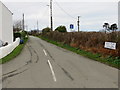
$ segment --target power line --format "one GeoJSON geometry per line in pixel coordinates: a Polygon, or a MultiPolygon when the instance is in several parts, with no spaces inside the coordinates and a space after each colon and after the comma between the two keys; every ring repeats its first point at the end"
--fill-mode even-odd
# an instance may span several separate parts
{"type": "MultiPolygon", "coordinates": [[[[48,12],[48,8],[45,8],[44,12],[43,13],[40,17],[37,21],[39,23],[38,20],[39,22],[39,19],[41,19],[45,17],[47,12],[48,12]]],[[[39,27],[39,26],[38,24],[38,29],[39,27]]],[[[42,23],[41,22],[41,24],[42,24],[42,23]]]]}
{"type": "Polygon", "coordinates": [[[67,15],[72,18],[77,19],[75,18],[63,9],[56,0],[55,1],[55,2],[60,9],[67,15]]]}
{"type": "Polygon", "coordinates": [[[42,19],[46,14],[48,12],[48,8],[46,8],[41,16],[42,19]]]}

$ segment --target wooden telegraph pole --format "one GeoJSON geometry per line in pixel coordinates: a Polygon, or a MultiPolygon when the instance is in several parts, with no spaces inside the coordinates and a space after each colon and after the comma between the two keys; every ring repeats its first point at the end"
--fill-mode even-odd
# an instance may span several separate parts
{"type": "Polygon", "coordinates": [[[39,30],[38,21],[37,19],[37,30],[39,30]]]}
{"type": "Polygon", "coordinates": [[[23,27],[23,32],[25,28],[24,27],[24,12],[23,15],[23,25],[22,23],[23,27]]]}
{"type": "Polygon", "coordinates": [[[52,9],[52,0],[50,0],[50,12],[51,24],[51,29],[53,32],[53,22],[52,9]]]}
{"type": "Polygon", "coordinates": [[[80,17],[79,15],[78,17],[78,22],[77,20],[78,26],[78,33],[80,30],[80,19],[79,21],[80,17]]]}

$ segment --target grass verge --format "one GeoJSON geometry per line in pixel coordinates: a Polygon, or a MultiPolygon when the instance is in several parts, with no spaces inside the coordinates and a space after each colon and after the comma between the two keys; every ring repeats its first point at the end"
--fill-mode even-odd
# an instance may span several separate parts
{"type": "Polygon", "coordinates": [[[21,44],[14,49],[13,52],[12,52],[8,55],[5,57],[1,59],[0,60],[0,64],[4,64],[4,63],[8,62],[19,55],[24,47],[28,39],[27,37],[24,41],[24,44],[21,44]]]}
{"type": "Polygon", "coordinates": [[[84,56],[93,60],[98,61],[100,62],[108,65],[114,67],[118,69],[120,69],[120,64],[119,66],[120,62],[120,57],[111,57],[113,56],[103,57],[102,55],[98,54],[96,54],[82,50],[81,50],[77,48],[72,47],[66,44],[62,44],[62,43],[51,40],[45,37],[39,36],[40,39],[41,37],[41,39],[53,44],[62,48],[69,50],[78,54],[84,56]]]}

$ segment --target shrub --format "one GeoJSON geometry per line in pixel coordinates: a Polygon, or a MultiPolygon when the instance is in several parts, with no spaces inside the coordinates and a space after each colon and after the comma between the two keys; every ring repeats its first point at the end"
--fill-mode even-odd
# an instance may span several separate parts
{"type": "Polygon", "coordinates": [[[67,30],[65,26],[60,26],[56,28],[55,31],[62,32],[67,32],[67,30]]]}
{"type": "Polygon", "coordinates": [[[43,35],[43,36],[55,41],[60,42],[64,44],[66,44],[73,47],[78,48],[83,50],[88,51],[95,53],[99,53],[103,55],[104,57],[104,55],[106,56],[108,55],[113,56],[117,57],[115,56],[120,56],[120,32],[108,33],[107,34],[100,32],[78,32],[80,33],[74,32],[61,33],[57,32],[50,32],[48,33],[43,35]],[[106,41],[112,42],[116,42],[117,44],[117,49],[115,50],[106,49],[105,50],[104,45],[106,41]]]}
{"type": "Polygon", "coordinates": [[[40,35],[40,32],[37,30],[30,30],[32,31],[27,34],[31,35],[36,36],[40,35]]]}
{"type": "Polygon", "coordinates": [[[14,42],[15,40],[15,39],[19,37],[20,38],[21,38],[21,34],[19,33],[14,33],[14,42]]]}
{"type": "Polygon", "coordinates": [[[20,32],[14,33],[14,42],[16,38],[25,39],[26,35],[27,35],[27,31],[24,31],[20,32]]]}
{"type": "Polygon", "coordinates": [[[21,37],[24,38],[26,37],[27,33],[27,31],[22,31],[21,33],[21,37]]]}
{"type": "Polygon", "coordinates": [[[42,32],[42,33],[46,33],[51,31],[52,30],[48,27],[47,27],[43,29],[42,32]]]}

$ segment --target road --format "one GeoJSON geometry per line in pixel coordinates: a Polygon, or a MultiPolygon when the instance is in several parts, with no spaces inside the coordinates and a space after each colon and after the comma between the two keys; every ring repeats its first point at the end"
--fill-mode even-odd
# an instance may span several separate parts
{"type": "Polygon", "coordinates": [[[30,36],[30,38],[28,42],[20,55],[18,56],[13,60],[7,63],[2,66],[3,74],[2,79],[3,77],[3,85],[2,83],[3,88],[118,88],[118,70],[109,66],[103,64],[93,60],[91,60],[82,56],[76,54],[67,50],[61,48],[46,42],[36,37],[30,36]]]}

